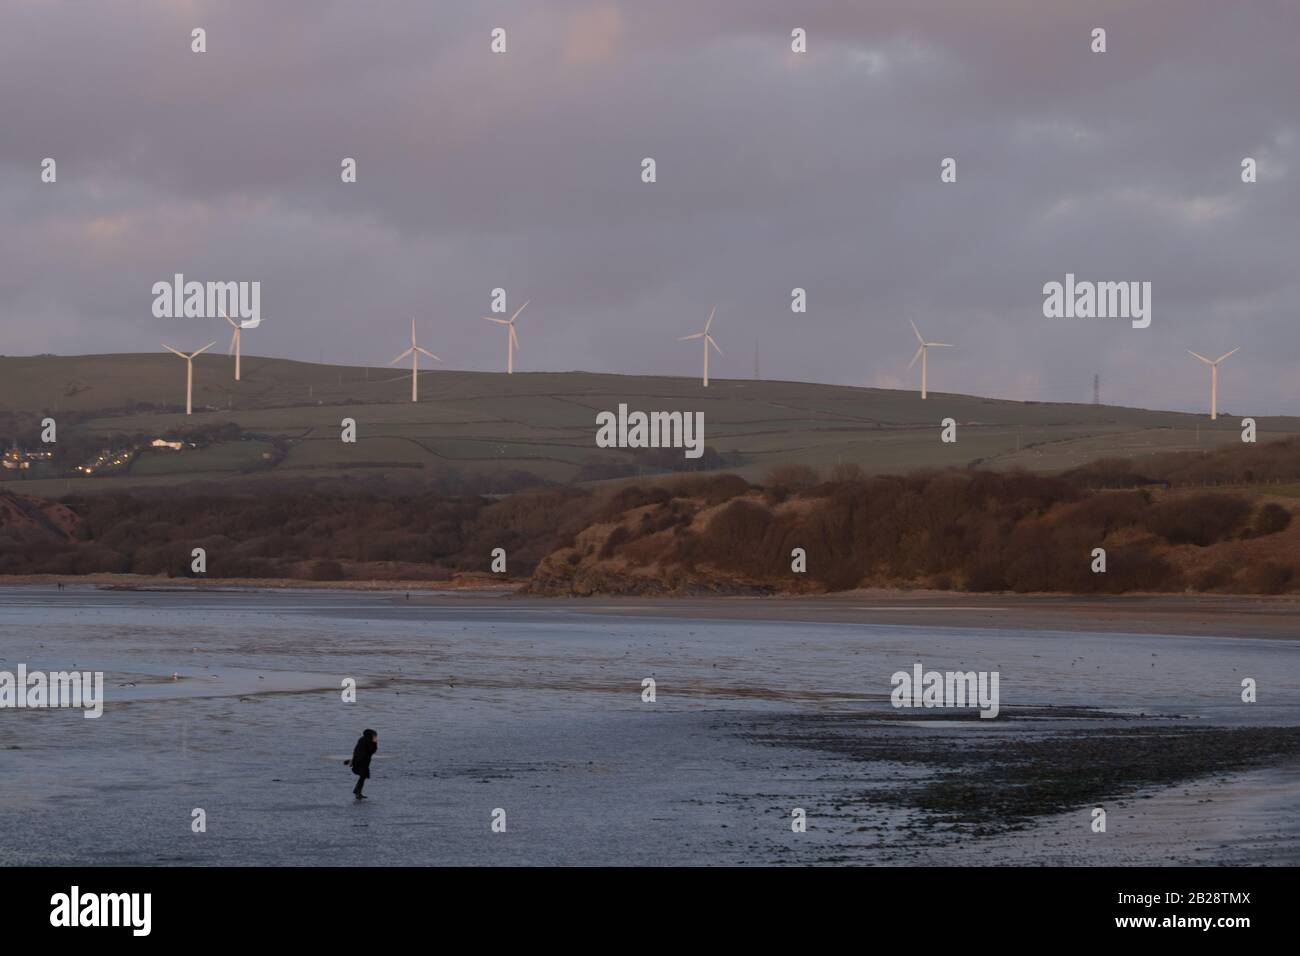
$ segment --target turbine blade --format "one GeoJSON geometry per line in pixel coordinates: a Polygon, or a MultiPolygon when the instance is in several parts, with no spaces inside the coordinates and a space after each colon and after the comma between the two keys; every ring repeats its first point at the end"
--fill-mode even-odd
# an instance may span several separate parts
{"type": "Polygon", "coordinates": [[[919,343],[923,345],[926,344],[919,330],[913,321],[909,319],[909,323],[913,329],[919,343]]]}
{"type": "Polygon", "coordinates": [[[530,300],[526,300],[524,304],[520,306],[518,310],[512,315],[509,321],[511,323],[513,323],[526,307],[529,303],[530,300]]]}
{"type": "Polygon", "coordinates": [[[1186,350],[1191,354],[1198,359],[1204,363],[1210,365],[1215,364],[1208,359],[1201,355],[1191,350],[1186,350]]]}
{"type": "Polygon", "coordinates": [[[506,325],[510,324],[507,320],[494,317],[483,317],[484,320],[493,322],[499,324],[506,325]]]}
{"type": "Polygon", "coordinates": [[[716,305],[712,308],[706,323],[704,331],[706,333],[708,332],[714,317],[716,310],[716,305]]]}
{"type": "Polygon", "coordinates": [[[412,354],[413,349],[408,349],[402,353],[387,364],[394,364],[402,360],[412,354]]]}
{"type": "Polygon", "coordinates": [[[187,356],[182,352],[164,343],[160,343],[163,348],[183,358],[187,358],[187,356]]]}
{"type": "Polygon", "coordinates": [[[721,350],[711,336],[707,335],[706,334],[705,338],[708,345],[712,346],[717,353],[721,356],[722,354],[721,350]]]}
{"type": "Polygon", "coordinates": [[[231,341],[228,347],[228,354],[233,354],[234,349],[239,339],[239,331],[237,326],[235,331],[232,335],[231,341]]]}
{"type": "Polygon", "coordinates": [[[678,338],[679,341],[691,340],[703,337],[706,333],[702,332],[701,333],[691,334],[693,335],[683,336],[678,338]]]}
{"type": "Polygon", "coordinates": [[[438,361],[442,361],[439,357],[427,350],[418,346],[414,349],[421,354],[438,361]]]}
{"type": "Polygon", "coordinates": [[[519,348],[519,340],[513,324],[509,324],[509,335],[514,347],[519,348]]]}
{"type": "Polygon", "coordinates": [[[1238,347],[1225,354],[1220,356],[1213,364],[1217,365],[1218,364],[1231,355],[1240,350],[1240,347],[1238,347]]]}
{"type": "Polygon", "coordinates": [[[189,356],[191,359],[213,347],[216,343],[215,341],[209,343],[196,351],[189,356]]]}
{"type": "Polygon", "coordinates": [[[926,346],[924,343],[919,346],[911,361],[907,367],[910,370],[921,356],[926,346]]]}
{"type": "Polygon", "coordinates": [[[413,347],[416,345],[416,323],[414,318],[412,318],[411,323],[411,343],[413,347]]]}
{"type": "Polygon", "coordinates": [[[929,347],[956,347],[952,345],[947,343],[931,342],[933,343],[925,343],[929,347]]]}
{"type": "Polygon", "coordinates": [[[227,314],[223,313],[223,317],[227,323],[234,327],[238,328],[238,325],[232,320],[230,318],[227,314]]]}

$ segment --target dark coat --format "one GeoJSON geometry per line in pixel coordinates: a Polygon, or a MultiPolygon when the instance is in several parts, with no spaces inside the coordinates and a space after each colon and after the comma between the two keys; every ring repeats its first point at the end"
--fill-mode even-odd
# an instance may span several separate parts
{"type": "Polygon", "coordinates": [[[351,768],[353,773],[368,780],[371,757],[377,751],[377,743],[371,739],[363,735],[356,744],[351,761],[351,768]]]}

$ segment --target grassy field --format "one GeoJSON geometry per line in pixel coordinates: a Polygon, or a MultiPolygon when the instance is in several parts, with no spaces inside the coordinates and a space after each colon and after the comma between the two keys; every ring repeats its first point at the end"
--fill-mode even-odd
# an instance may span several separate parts
{"type": "MultiPolygon", "coordinates": [[[[633,410],[703,411],[706,444],[737,462],[726,469],[756,480],[775,464],[800,463],[824,470],[838,463],[856,463],[872,474],[932,466],[1018,467],[1054,472],[1104,456],[1139,456],[1154,452],[1206,449],[1240,441],[1240,411],[1225,412],[1214,424],[1206,416],[1110,406],[1014,402],[935,392],[924,403],[915,392],[754,380],[715,380],[704,390],[698,379],[571,373],[490,373],[431,371],[420,374],[420,403],[409,402],[409,376],[390,369],[330,366],[244,356],[243,381],[235,383],[230,358],[205,355],[195,361],[195,415],[184,417],[184,363],[166,353],[100,356],[0,358],[0,417],[29,424],[48,414],[59,423],[60,437],[100,438],[116,433],[164,434],[182,425],[236,423],[247,433],[286,440],[287,451],[273,455],[268,441],[241,441],[171,454],[144,454],[122,475],[5,482],[5,486],[44,495],[245,474],[255,477],[333,474],[478,474],[517,470],[552,481],[570,481],[585,463],[637,461],[628,451],[595,447],[595,415],[625,402],[633,410]],[[940,442],[940,421],[950,417],[959,424],[955,444],[940,442]],[[358,441],[350,445],[339,441],[342,418],[356,420],[358,441]]],[[[1300,418],[1257,418],[1260,442],[1300,433],[1300,418]]]]}

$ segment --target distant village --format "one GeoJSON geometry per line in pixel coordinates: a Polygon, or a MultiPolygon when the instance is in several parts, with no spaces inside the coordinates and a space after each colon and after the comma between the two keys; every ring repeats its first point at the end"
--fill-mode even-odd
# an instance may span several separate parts
{"type": "MultiPolygon", "coordinates": [[[[26,479],[92,477],[125,473],[143,456],[152,454],[173,455],[189,453],[209,447],[215,443],[257,439],[275,443],[278,450],[283,444],[270,436],[246,434],[236,425],[228,423],[154,437],[144,434],[110,436],[106,444],[80,437],[73,440],[61,440],[55,445],[29,445],[20,440],[8,439],[9,447],[0,452],[0,482],[26,479]]],[[[262,458],[274,460],[279,454],[264,454],[262,458]]]]}
{"type": "Polygon", "coordinates": [[[9,471],[24,471],[30,469],[34,462],[51,461],[54,456],[53,451],[44,450],[36,451],[30,451],[13,447],[3,452],[0,462],[0,467],[9,471]]]}
{"type": "Polygon", "coordinates": [[[159,437],[144,445],[130,445],[118,448],[104,448],[92,457],[66,468],[50,470],[55,461],[55,451],[47,449],[26,449],[15,445],[4,451],[0,459],[0,466],[7,472],[26,472],[36,467],[43,472],[43,477],[88,476],[113,472],[124,468],[144,450],[180,452],[188,448],[198,448],[198,442],[159,437]]]}

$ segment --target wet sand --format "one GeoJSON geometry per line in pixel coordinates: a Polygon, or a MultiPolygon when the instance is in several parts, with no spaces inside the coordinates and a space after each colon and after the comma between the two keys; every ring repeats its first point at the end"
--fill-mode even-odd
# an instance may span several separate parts
{"type": "MultiPolygon", "coordinates": [[[[794,623],[933,624],[950,627],[1182,635],[1300,640],[1300,598],[1293,596],[1137,595],[1094,597],[1047,595],[990,595],[890,590],[845,592],[824,596],[669,598],[511,598],[510,606],[547,610],[562,606],[587,613],[620,615],[645,613],[658,617],[683,619],[781,621],[794,623]]],[[[439,601],[440,597],[420,595],[420,601],[439,601]]]]}
{"type": "Polygon", "coordinates": [[[1097,632],[1196,635],[1300,640],[1300,595],[1270,596],[1160,593],[1096,596],[1045,594],[994,594],[892,589],[857,590],[817,596],[792,595],[680,597],[540,597],[516,593],[525,581],[502,581],[486,574],[467,575],[454,582],[414,581],[390,582],[307,582],[288,579],[269,580],[189,579],[103,574],[73,577],[39,576],[0,576],[0,594],[56,592],[59,582],[69,591],[108,590],[143,593],[292,593],[310,595],[325,608],[363,594],[366,600],[390,596],[396,601],[412,601],[421,606],[447,607],[487,597],[508,601],[509,607],[547,613],[570,609],[584,613],[706,619],[889,624],[940,623],[956,627],[1073,630],[1097,632]]]}
{"type": "Polygon", "coordinates": [[[325,591],[111,591],[0,587],[0,667],[104,669],[109,698],[99,721],[66,711],[7,711],[0,770],[0,863],[321,864],[707,864],[1298,863],[1300,646],[1289,634],[1290,604],[1250,599],[1067,599],[863,594],[801,599],[563,600],[496,595],[325,591]],[[936,668],[995,669],[1002,674],[1002,715],[991,721],[956,712],[897,711],[888,704],[889,674],[918,660],[936,668]],[[381,730],[370,801],[355,805],[342,761],[363,725],[381,730]],[[1242,674],[1260,679],[1258,704],[1238,700],[1242,674]],[[1091,834],[1088,809],[1108,808],[1108,832],[1091,834]],[[343,676],[357,680],[358,703],[340,701],[343,676]],[[194,807],[208,812],[208,833],[189,830],[194,807]],[[491,812],[508,811],[508,833],[491,833],[491,812]],[[807,811],[807,833],[790,830],[792,809],[807,811]],[[658,682],[655,703],[641,700],[646,676],[658,682]]]}

